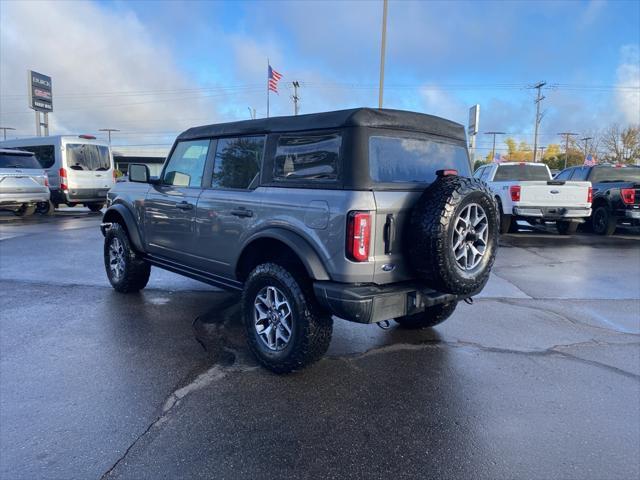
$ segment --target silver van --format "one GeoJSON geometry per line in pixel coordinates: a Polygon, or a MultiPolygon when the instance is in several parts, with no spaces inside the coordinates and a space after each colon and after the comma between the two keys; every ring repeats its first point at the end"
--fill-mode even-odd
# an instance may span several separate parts
{"type": "Polygon", "coordinates": [[[25,216],[32,215],[38,207],[42,208],[48,206],[50,194],[48,187],[47,176],[32,152],[0,148],[0,209],[13,211],[17,216],[25,216]]]}
{"type": "Polygon", "coordinates": [[[47,172],[52,204],[57,208],[61,203],[71,206],[84,205],[92,211],[99,211],[105,204],[108,190],[115,185],[115,175],[112,156],[109,145],[89,135],[56,135],[58,136],[37,137],[9,140],[0,142],[0,147],[18,149],[33,152],[42,167],[47,172]]]}

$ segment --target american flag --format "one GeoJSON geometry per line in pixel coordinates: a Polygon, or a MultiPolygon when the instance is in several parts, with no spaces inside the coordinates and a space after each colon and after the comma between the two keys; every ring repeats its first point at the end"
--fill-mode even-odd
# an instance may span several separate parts
{"type": "Polygon", "coordinates": [[[282,75],[276,71],[269,65],[268,68],[268,90],[278,93],[277,86],[278,82],[282,77],[282,75]]]}
{"type": "Polygon", "coordinates": [[[587,166],[593,166],[597,164],[596,158],[590,154],[585,158],[584,165],[587,166]]]}

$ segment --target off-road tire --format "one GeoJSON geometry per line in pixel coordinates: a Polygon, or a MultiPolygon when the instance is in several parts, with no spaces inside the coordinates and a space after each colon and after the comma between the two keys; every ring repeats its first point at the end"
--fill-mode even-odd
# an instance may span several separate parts
{"type": "Polygon", "coordinates": [[[562,235],[572,235],[576,233],[578,226],[578,222],[572,221],[556,221],[556,225],[558,232],[562,235]]]}
{"type": "Polygon", "coordinates": [[[494,262],[498,241],[498,214],[497,205],[492,193],[485,183],[476,179],[456,176],[447,176],[438,179],[425,190],[413,209],[405,236],[407,240],[406,249],[409,264],[413,265],[417,275],[433,288],[440,291],[455,294],[472,295],[482,289],[488,280],[491,268],[494,262]],[[472,202],[481,206],[487,217],[488,236],[484,255],[478,265],[471,270],[463,270],[456,262],[452,248],[454,228],[460,212],[472,202]]]}
{"type": "Polygon", "coordinates": [[[28,206],[27,204],[23,205],[18,209],[13,212],[16,216],[24,217],[31,216],[35,213],[36,209],[36,205],[32,205],[28,206]]]}
{"type": "Polygon", "coordinates": [[[395,319],[395,322],[399,324],[402,328],[412,329],[429,328],[437,325],[443,322],[451,316],[455,310],[458,302],[453,300],[452,302],[436,305],[431,307],[427,307],[425,311],[416,314],[400,317],[395,319]]]}
{"type": "Polygon", "coordinates": [[[132,248],[129,238],[124,228],[119,223],[113,223],[106,233],[104,243],[104,263],[108,279],[114,289],[121,293],[132,293],[137,292],[144,288],[147,284],[149,279],[151,267],[149,263],[144,260],[141,255],[132,248]],[[117,279],[113,276],[110,266],[109,248],[114,238],[117,238],[121,243],[125,252],[125,262],[124,273],[121,278],[117,279]]]}
{"type": "Polygon", "coordinates": [[[591,217],[591,225],[593,232],[600,235],[609,236],[615,232],[616,228],[616,219],[607,206],[601,205],[594,210],[591,217]]]}
{"type": "Polygon", "coordinates": [[[282,266],[274,263],[265,263],[257,266],[249,275],[245,282],[241,302],[243,319],[249,348],[261,365],[276,373],[288,373],[302,368],[319,360],[328,349],[332,337],[333,321],[331,315],[318,304],[313,292],[311,283],[302,272],[290,271],[282,266]],[[291,338],[283,350],[278,351],[270,350],[259,337],[254,324],[254,302],[259,291],[266,286],[274,286],[284,294],[291,307],[292,323],[291,338]]]}
{"type": "Polygon", "coordinates": [[[92,212],[100,212],[104,205],[103,203],[91,203],[86,205],[88,209],[92,212]]]}

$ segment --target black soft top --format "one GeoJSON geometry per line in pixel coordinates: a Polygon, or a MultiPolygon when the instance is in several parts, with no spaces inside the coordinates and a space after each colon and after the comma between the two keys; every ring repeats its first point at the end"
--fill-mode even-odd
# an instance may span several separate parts
{"type": "Polygon", "coordinates": [[[388,109],[358,108],[352,109],[293,116],[284,116],[216,124],[191,128],[180,134],[177,140],[187,140],[219,136],[261,134],[276,132],[287,132],[331,129],[345,127],[367,127],[421,132],[464,141],[465,137],[464,127],[457,123],[438,117],[426,114],[407,111],[388,109]]]}

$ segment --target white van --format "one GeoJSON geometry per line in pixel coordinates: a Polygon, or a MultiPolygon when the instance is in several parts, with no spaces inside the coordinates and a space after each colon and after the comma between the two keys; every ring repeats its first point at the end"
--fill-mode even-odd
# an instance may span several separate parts
{"type": "Polygon", "coordinates": [[[4,148],[15,148],[33,152],[47,173],[51,192],[51,201],[55,207],[61,204],[66,204],[70,206],[85,205],[92,211],[98,211],[104,206],[108,190],[115,185],[115,175],[112,156],[109,145],[89,135],[56,135],[58,136],[37,137],[0,141],[0,146],[4,148]]]}

